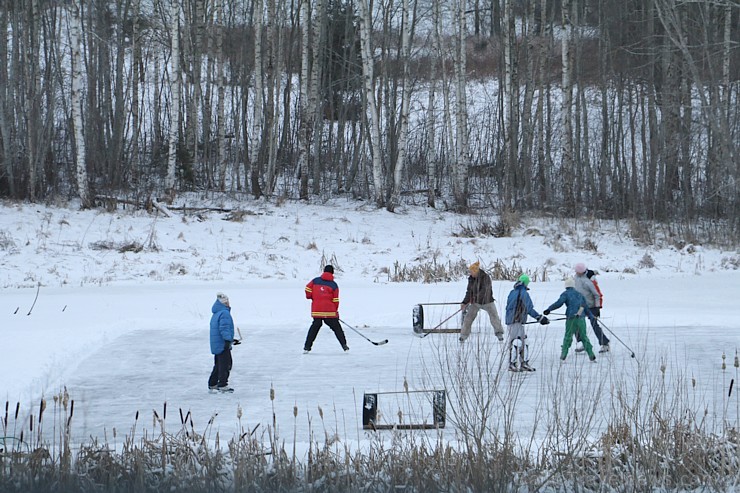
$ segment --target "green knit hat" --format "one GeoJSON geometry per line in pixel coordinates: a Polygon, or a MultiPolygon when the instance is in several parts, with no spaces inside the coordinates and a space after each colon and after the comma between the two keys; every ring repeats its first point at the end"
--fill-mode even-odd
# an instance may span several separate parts
{"type": "Polygon", "coordinates": [[[523,285],[528,286],[528,285],[530,281],[530,277],[526,274],[522,274],[518,279],[518,281],[522,283],[523,285]]]}

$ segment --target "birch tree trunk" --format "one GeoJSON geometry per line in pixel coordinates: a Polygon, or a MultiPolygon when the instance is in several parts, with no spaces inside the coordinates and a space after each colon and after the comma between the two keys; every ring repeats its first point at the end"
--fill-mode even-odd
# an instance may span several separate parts
{"type": "Polygon", "coordinates": [[[547,35],[547,29],[546,25],[547,19],[546,12],[547,0],[540,0],[540,29],[539,33],[540,39],[539,62],[537,71],[538,87],[538,92],[537,103],[534,117],[537,128],[537,187],[539,203],[542,205],[546,204],[548,200],[548,190],[546,168],[549,168],[548,163],[546,149],[545,126],[545,106],[546,92],[549,92],[546,81],[546,61],[548,57],[550,45],[547,35]]]}
{"type": "Polygon", "coordinates": [[[139,141],[142,124],[140,110],[140,97],[139,88],[140,82],[143,78],[142,67],[143,67],[142,50],[139,31],[141,15],[141,0],[135,0],[133,7],[132,32],[131,45],[132,43],[132,57],[131,104],[131,130],[130,153],[131,179],[133,183],[138,183],[140,178],[140,170],[139,141]]]}
{"type": "MultiPolygon", "coordinates": [[[[183,65],[186,71],[189,69],[190,77],[183,82],[183,93],[186,110],[186,122],[184,126],[185,144],[189,157],[192,161],[191,165],[195,166],[199,159],[199,142],[201,138],[201,120],[198,115],[206,116],[201,110],[203,89],[202,64],[203,53],[208,51],[206,38],[203,34],[205,29],[205,0],[190,0],[190,8],[186,12],[184,26],[185,40],[183,53],[186,61],[183,65]]],[[[203,142],[203,147],[207,146],[208,142],[203,142]]]]}
{"type": "Polygon", "coordinates": [[[164,148],[165,134],[162,120],[164,113],[162,106],[162,101],[163,89],[170,83],[165,81],[165,75],[159,75],[167,72],[162,70],[163,55],[158,52],[153,54],[153,72],[157,78],[153,88],[153,105],[152,126],[153,140],[152,145],[157,156],[161,156],[164,148]]]}
{"type": "Polygon", "coordinates": [[[325,16],[326,4],[326,0],[317,0],[314,17],[313,28],[313,50],[312,54],[308,98],[308,108],[310,112],[309,120],[311,125],[311,130],[309,136],[310,140],[308,144],[308,163],[312,164],[313,172],[313,194],[318,195],[321,190],[321,167],[318,154],[320,148],[322,115],[320,113],[319,97],[321,68],[320,63],[320,48],[322,45],[323,33],[328,27],[324,23],[325,16]],[[310,147],[313,142],[314,148],[310,147]]]}
{"type": "MultiPolygon", "coordinates": [[[[8,51],[9,41],[7,36],[0,36],[0,135],[2,154],[0,158],[3,164],[8,195],[14,198],[16,194],[14,164],[13,156],[14,140],[10,130],[13,119],[12,104],[14,100],[14,86],[9,83],[13,65],[11,58],[8,51]]],[[[0,30],[7,33],[9,29],[8,9],[0,9],[0,30]]]]}
{"type": "Polygon", "coordinates": [[[402,4],[401,45],[401,61],[403,69],[401,87],[401,95],[402,101],[401,105],[400,126],[398,141],[398,151],[394,174],[393,188],[387,208],[388,212],[394,212],[395,208],[399,203],[400,199],[401,185],[405,168],[405,162],[407,150],[409,119],[409,115],[411,92],[410,61],[411,25],[409,7],[409,0],[403,0],[402,4]]]}
{"type": "Polygon", "coordinates": [[[430,74],[430,84],[428,96],[426,129],[427,127],[427,143],[426,147],[427,159],[427,206],[435,208],[437,184],[437,163],[438,157],[437,153],[438,145],[436,141],[436,127],[437,123],[436,112],[437,66],[436,60],[442,58],[440,47],[439,33],[441,28],[440,0],[434,0],[432,8],[433,23],[435,46],[437,50],[431,61],[430,74]]]}
{"type": "Polygon", "coordinates": [[[532,175],[533,171],[533,151],[534,127],[532,110],[535,90],[537,86],[537,72],[535,64],[537,57],[537,34],[533,28],[536,24],[535,13],[535,1],[528,4],[526,16],[523,21],[523,37],[526,42],[525,57],[526,71],[524,75],[519,75],[516,79],[522,81],[525,87],[521,115],[518,119],[522,143],[519,154],[518,163],[518,176],[521,199],[528,208],[534,206],[532,193],[533,185],[532,175]]]}
{"type": "Polygon", "coordinates": [[[227,170],[226,149],[225,122],[225,103],[224,70],[223,33],[225,26],[223,15],[223,0],[215,0],[215,12],[216,24],[215,28],[216,32],[215,47],[216,66],[215,73],[215,82],[217,90],[217,110],[216,127],[217,149],[216,162],[218,170],[218,185],[221,190],[225,190],[226,186],[226,174],[227,170]]]}
{"type": "Polygon", "coordinates": [[[214,127],[214,121],[213,102],[216,97],[213,91],[217,91],[215,66],[217,57],[215,43],[215,22],[216,0],[209,0],[213,7],[204,11],[205,16],[199,19],[199,26],[201,48],[200,65],[205,58],[205,77],[201,71],[199,87],[201,95],[196,106],[200,120],[197,125],[201,132],[196,134],[196,145],[194,153],[193,166],[202,169],[201,173],[206,183],[215,188],[218,182],[219,170],[220,163],[215,159],[218,151],[218,134],[214,127]]]}
{"type": "MultiPolygon", "coordinates": [[[[131,85],[129,81],[123,81],[126,75],[125,63],[127,54],[125,49],[126,37],[122,28],[115,37],[116,53],[113,95],[113,106],[111,139],[107,151],[108,158],[111,162],[108,180],[111,186],[119,189],[123,183],[123,176],[129,175],[124,171],[130,163],[129,157],[125,155],[124,148],[126,136],[126,127],[128,122],[129,110],[125,105],[130,99],[129,89],[131,85]]],[[[117,17],[125,19],[130,18],[131,0],[127,0],[118,5],[117,17]]]]}
{"type": "MultiPolygon", "coordinates": [[[[662,138],[660,125],[658,121],[657,109],[658,105],[657,98],[658,83],[657,78],[657,70],[659,53],[650,54],[648,69],[648,81],[649,85],[647,95],[648,127],[647,168],[647,175],[644,179],[645,188],[644,193],[647,216],[651,218],[655,217],[656,211],[657,190],[661,143],[662,138]]],[[[653,4],[654,0],[647,0],[647,35],[652,39],[654,35],[654,15],[655,9],[653,4]]],[[[656,47],[653,51],[658,51],[656,47]]]]}
{"type": "Polygon", "coordinates": [[[43,152],[39,145],[41,121],[38,97],[40,93],[40,60],[39,51],[40,47],[39,24],[39,9],[38,0],[29,0],[28,5],[31,14],[27,17],[26,31],[23,35],[25,46],[24,53],[25,59],[24,80],[26,89],[24,118],[26,119],[26,152],[28,156],[28,176],[29,180],[28,187],[29,199],[34,202],[37,197],[39,161],[43,152]]]}
{"type": "Polygon", "coordinates": [[[171,103],[169,107],[170,120],[169,125],[169,137],[168,139],[169,147],[167,171],[165,181],[165,193],[169,199],[174,198],[176,177],[178,146],[178,140],[180,121],[180,75],[181,71],[180,54],[180,13],[179,0],[170,0],[170,7],[171,51],[169,81],[171,96],[171,103]]]}
{"type": "Polygon", "coordinates": [[[370,134],[369,141],[371,149],[372,165],[372,172],[375,200],[377,206],[382,207],[384,203],[383,192],[384,192],[380,138],[380,124],[375,92],[374,67],[374,61],[371,41],[372,25],[369,7],[366,0],[359,0],[360,12],[360,36],[363,66],[363,77],[369,117],[370,134]]]}
{"type": "Polygon", "coordinates": [[[249,169],[246,174],[249,176],[251,192],[254,198],[259,198],[263,195],[259,182],[259,171],[258,160],[260,153],[260,143],[262,135],[264,105],[263,100],[263,73],[262,48],[263,34],[262,29],[263,25],[264,13],[263,0],[255,0],[254,29],[254,91],[253,116],[250,137],[249,160],[249,169]]]}
{"type": "MultiPolygon", "coordinates": [[[[448,77],[447,52],[447,47],[444,42],[441,11],[438,17],[440,22],[435,25],[435,42],[437,46],[437,53],[441,60],[442,93],[443,99],[443,133],[446,143],[446,152],[443,153],[448,156],[457,156],[457,144],[453,127],[452,104],[450,98],[451,86],[451,82],[448,77]]],[[[457,178],[455,175],[455,169],[453,164],[451,183],[453,188],[457,178]]]]}
{"type": "Polygon", "coordinates": [[[504,58],[504,76],[502,96],[503,102],[502,106],[503,126],[502,131],[504,138],[504,170],[503,191],[505,207],[512,207],[516,184],[516,171],[512,147],[515,138],[513,124],[514,113],[513,82],[513,61],[512,44],[514,43],[512,29],[512,13],[511,0],[504,0],[502,35],[504,58]]]}
{"type": "Polygon", "coordinates": [[[562,77],[562,106],[563,130],[562,161],[563,197],[566,209],[571,213],[575,212],[575,204],[573,180],[574,176],[573,155],[572,100],[573,93],[572,80],[572,65],[570,53],[572,40],[571,7],[571,0],[562,0],[562,25],[563,31],[561,45],[562,77]]]}
{"type": "MultiPolygon", "coordinates": [[[[737,2],[730,0],[725,0],[724,15],[723,49],[722,76],[721,116],[722,132],[725,137],[722,148],[722,160],[728,163],[729,169],[727,174],[732,180],[725,195],[736,198],[732,200],[728,200],[729,204],[724,205],[728,213],[728,217],[734,217],[735,221],[732,225],[733,230],[730,234],[736,237],[740,229],[740,174],[740,161],[735,153],[738,151],[729,144],[732,137],[729,124],[732,113],[732,87],[730,78],[731,56],[733,45],[732,33],[733,5],[737,6],[737,2]]],[[[717,194],[715,211],[718,217],[722,212],[721,196],[717,194]]]]}
{"type": "Polygon", "coordinates": [[[282,31],[281,27],[284,23],[284,3],[280,2],[282,7],[278,8],[275,0],[268,0],[268,28],[269,44],[268,81],[270,85],[268,104],[270,109],[267,114],[271,117],[269,122],[270,126],[267,166],[265,177],[265,192],[267,196],[272,196],[275,190],[276,182],[276,165],[278,149],[280,119],[277,117],[280,107],[280,99],[283,68],[282,31]]]}
{"type": "Polygon", "coordinates": [[[302,45],[301,50],[301,72],[300,81],[299,116],[297,163],[299,174],[299,200],[308,200],[308,162],[312,125],[310,117],[312,113],[309,107],[309,51],[311,23],[310,19],[309,0],[301,0],[299,24],[301,28],[302,45]]]}
{"type": "MultiPolygon", "coordinates": [[[[610,99],[609,95],[608,72],[609,65],[608,60],[610,47],[608,37],[601,36],[598,43],[599,47],[600,99],[601,137],[596,176],[597,194],[595,199],[597,203],[606,203],[607,197],[606,193],[607,175],[609,156],[610,137],[609,118],[609,109],[608,107],[610,99]]],[[[602,7],[599,12],[599,21],[601,25],[606,25],[606,10],[602,7]]],[[[644,129],[644,125],[640,126],[644,129]]]]}
{"type": "Polygon", "coordinates": [[[456,48],[455,80],[456,98],[456,123],[457,151],[454,176],[453,191],[456,209],[462,211],[468,209],[468,169],[469,161],[468,138],[468,117],[466,89],[466,0],[458,0],[456,22],[456,48]]]}
{"type": "MultiPolygon", "coordinates": [[[[315,127],[319,117],[317,113],[317,97],[319,82],[319,59],[324,1],[318,0],[312,17],[310,8],[309,0],[301,0],[300,9],[300,18],[302,42],[299,111],[298,145],[299,199],[304,200],[309,200],[309,182],[311,175],[311,162],[315,160],[311,148],[315,127]],[[313,30],[313,44],[311,35],[313,30]]],[[[320,175],[317,170],[314,174],[314,182],[313,193],[317,195],[320,191],[320,175]]],[[[314,165],[318,168],[318,164],[314,165]]]]}
{"type": "Polygon", "coordinates": [[[725,118],[729,122],[729,110],[731,90],[730,80],[731,55],[733,46],[732,37],[732,14],[733,2],[737,7],[737,3],[732,0],[725,0],[724,15],[723,47],[722,68],[722,92],[723,106],[728,113],[725,118]]]}
{"type": "Polygon", "coordinates": [[[71,107],[76,155],[75,164],[78,194],[83,208],[91,207],[92,203],[89,191],[86,163],[86,149],[83,131],[83,97],[82,93],[83,81],[83,59],[81,49],[81,16],[79,4],[72,2],[69,6],[69,29],[71,53],[71,107]]]}

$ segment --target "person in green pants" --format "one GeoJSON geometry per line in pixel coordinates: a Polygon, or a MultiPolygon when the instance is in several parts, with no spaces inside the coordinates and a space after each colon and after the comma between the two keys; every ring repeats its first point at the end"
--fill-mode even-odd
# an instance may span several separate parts
{"type": "Polygon", "coordinates": [[[565,289],[561,294],[558,300],[542,312],[545,316],[549,315],[551,311],[556,310],[564,304],[566,305],[566,330],[562,346],[560,359],[565,360],[573,340],[573,337],[577,332],[591,361],[595,362],[596,358],[586,332],[585,315],[589,314],[586,300],[579,292],[575,290],[575,282],[573,278],[567,278],[564,283],[565,289]]]}

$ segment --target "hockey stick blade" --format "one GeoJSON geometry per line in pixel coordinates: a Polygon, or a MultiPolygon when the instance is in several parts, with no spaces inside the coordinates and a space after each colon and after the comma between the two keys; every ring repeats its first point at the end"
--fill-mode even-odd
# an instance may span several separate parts
{"type": "Polygon", "coordinates": [[[341,319],[339,319],[340,322],[355,332],[363,338],[369,342],[376,346],[384,345],[384,344],[388,343],[388,340],[386,339],[382,341],[377,342],[370,339],[363,334],[358,330],[341,319]]]}

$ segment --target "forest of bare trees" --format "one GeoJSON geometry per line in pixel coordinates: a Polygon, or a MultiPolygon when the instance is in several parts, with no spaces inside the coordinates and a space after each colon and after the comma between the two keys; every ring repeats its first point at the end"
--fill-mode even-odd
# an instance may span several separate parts
{"type": "Polygon", "coordinates": [[[740,2],[731,0],[0,0],[0,23],[7,34],[0,39],[0,196],[16,200],[42,201],[58,197],[79,198],[84,207],[93,206],[100,195],[142,200],[192,191],[227,191],[255,198],[325,199],[341,195],[366,200],[391,211],[406,200],[461,211],[476,207],[604,217],[670,220],[689,218],[729,219],[735,232],[740,230],[739,158],[740,2]]]}

